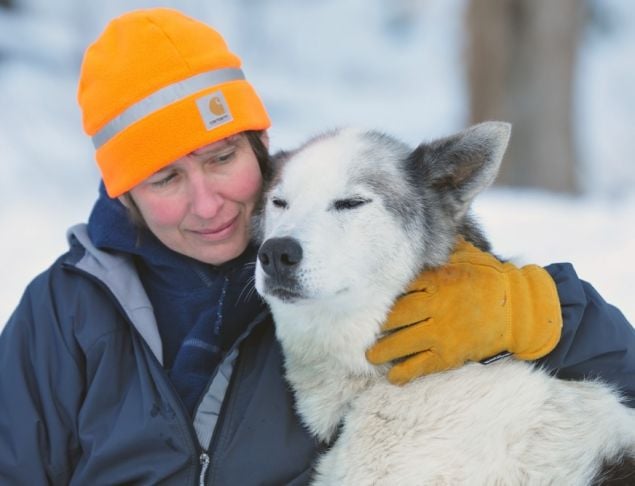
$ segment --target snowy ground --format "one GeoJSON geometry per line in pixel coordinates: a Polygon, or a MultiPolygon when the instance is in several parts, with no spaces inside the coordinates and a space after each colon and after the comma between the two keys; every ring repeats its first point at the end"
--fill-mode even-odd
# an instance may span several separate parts
{"type": "MultiPolygon", "coordinates": [[[[246,72],[265,100],[275,124],[270,134],[275,148],[290,147],[310,134],[341,124],[354,124],[383,129],[413,144],[463,128],[466,117],[461,54],[461,12],[464,0],[420,0],[425,16],[402,16],[385,6],[399,3],[364,0],[301,2],[278,0],[267,7],[265,2],[187,1],[171,3],[217,26],[244,60],[246,72]],[[252,9],[245,19],[241,10],[249,3],[252,9]],[[385,16],[394,16],[395,22],[386,24],[385,16]]],[[[111,16],[127,8],[123,0],[91,4],[77,0],[57,1],[53,12],[50,1],[29,0],[31,14],[15,18],[0,13],[0,323],[1,328],[20,297],[26,284],[66,249],[64,230],[74,223],[85,220],[96,192],[98,177],[94,167],[90,142],[83,136],[75,96],[80,53],[111,16]]],[[[476,210],[498,253],[524,263],[573,262],[580,276],[589,281],[635,323],[635,300],[631,296],[635,271],[635,169],[631,148],[635,127],[635,3],[625,0],[602,0],[607,13],[600,29],[589,32],[582,51],[577,99],[578,138],[587,195],[576,199],[532,191],[492,189],[477,201],[476,210]]]]}

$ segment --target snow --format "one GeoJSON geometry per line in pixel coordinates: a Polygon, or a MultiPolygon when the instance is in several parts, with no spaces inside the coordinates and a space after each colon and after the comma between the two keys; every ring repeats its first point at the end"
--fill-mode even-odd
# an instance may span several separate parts
{"type": "MultiPolygon", "coordinates": [[[[270,132],[274,149],[291,147],[313,134],[340,125],[358,125],[381,129],[414,144],[464,128],[467,111],[462,44],[464,0],[397,0],[252,1],[190,0],[161,3],[179,8],[216,26],[243,60],[245,70],[267,105],[275,125],[270,132]]],[[[110,18],[127,9],[149,6],[158,2],[99,2],[23,0],[21,13],[10,15],[0,8],[0,269],[0,328],[7,320],[28,282],[66,249],[65,232],[69,226],[86,219],[97,190],[98,179],[91,143],[83,134],[75,94],[81,54],[110,18]]],[[[635,301],[630,295],[635,267],[635,169],[630,150],[635,121],[635,4],[627,0],[596,1],[596,26],[588,31],[581,51],[576,99],[577,138],[586,192],[584,196],[572,197],[530,190],[490,189],[476,201],[475,209],[498,253],[520,264],[567,261],[609,301],[617,305],[635,324],[635,301]]]]}

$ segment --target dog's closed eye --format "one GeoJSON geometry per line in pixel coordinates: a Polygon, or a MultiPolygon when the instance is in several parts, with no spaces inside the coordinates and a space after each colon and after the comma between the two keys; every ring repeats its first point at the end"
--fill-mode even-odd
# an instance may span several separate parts
{"type": "Polygon", "coordinates": [[[338,211],[354,209],[368,203],[373,200],[360,197],[350,198],[335,200],[332,207],[338,211]]]}
{"type": "Polygon", "coordinates": [[[278,208],[285,209],[288,207],[288,204],[286,200],[280,198],[274,197],[271,202],[272,202],[273,206],[278,208]]]}

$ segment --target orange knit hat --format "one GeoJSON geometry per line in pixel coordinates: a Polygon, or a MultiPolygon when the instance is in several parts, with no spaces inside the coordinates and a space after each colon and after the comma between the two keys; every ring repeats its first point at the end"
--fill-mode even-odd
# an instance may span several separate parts
{"type": "Polygon", "coordinates": [[[83,115],[84,131],[92,137],[96,148],[96,157],[109,197],[117,197],[170,163],[198,148],[246,130],[262,130],[270,127],[270,121],[261,100],[242,73],[240,59],[229,51],[223,38],[212,28],[175,10],[163,8],[132,11],[111,21],[102,34],[86,51],[81,69],[78,96],[83,115]]]}

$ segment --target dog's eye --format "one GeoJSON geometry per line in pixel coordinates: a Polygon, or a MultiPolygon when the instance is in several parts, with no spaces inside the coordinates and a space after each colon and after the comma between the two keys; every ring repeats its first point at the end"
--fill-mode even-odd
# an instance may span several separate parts
{"type": "Polygon", "coordinates": [[[334,209],[339,211],[344,210],[348,210],[356,208],[370,202],[372,200],[361,198],[350,198],[346,199],[342,199],[334,201],[333,205],[334,209]]]}
{"type": "Polygon", "coordinates": [[[288,207],[288,203],[283,199],[282,199],[275,197],[273,198],[272,199],[272,203],[275,207],[285,209],[288,207]]]}

